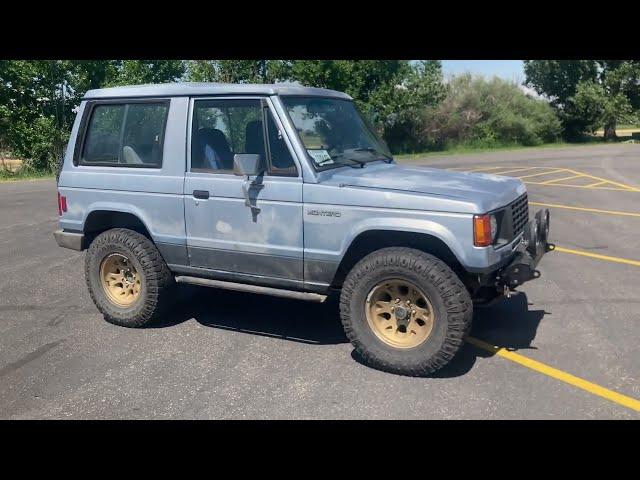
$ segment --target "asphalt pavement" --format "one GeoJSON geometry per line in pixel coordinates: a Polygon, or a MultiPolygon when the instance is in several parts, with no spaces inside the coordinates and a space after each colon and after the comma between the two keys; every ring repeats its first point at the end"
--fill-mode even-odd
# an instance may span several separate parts
{"type": "Polygon", "coordinates": [[[374,370],[361,363],[342,332],[335,298],[321,304],[194,287],[184,288],[172,312],[156,328],[128,329],[105,323],[88,296],[83,273],[84,254],[58,248],[52,235],[57,223],[55,182],[46,180],[0,183],[0,419],[82,418],[333,419],[638,419],[640,386],[640,145],[608,145],[496,152],[473,155],[445,155],[402,162],[409,164],[519,176],[527,183],[531,212],[548,205],[551,211],[552,239],[560,249],[547,255],[541,263],[542,278],[526,284],[518,295],[475,313],[471,339],[451,364],[430,378],[407,378],[374,370]]]}

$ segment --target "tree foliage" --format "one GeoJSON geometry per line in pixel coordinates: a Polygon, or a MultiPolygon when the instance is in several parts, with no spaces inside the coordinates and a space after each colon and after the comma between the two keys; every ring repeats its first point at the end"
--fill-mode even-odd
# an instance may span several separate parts
{"type": "Polygon", "coordinates": [[[529,61],[524,64],[528,84],[548,97],[558,117],[554,116],[549,103],[527,97],[514,84],[497,80],[486,80],[464,76],[447,83],[443,79],[440,61],[368,60],[92,60],[21,61],[0,61],[0,148],[8,148],[34,169],[50,169],[67,141],[77,107],[86,90],[116,85],[171,82],[178,80],[205,82],[251,83],[296,82],[303,85],[344,91],[353,97],[361,110],[396,153],[444,147],[451,142],[491,144],[518,143],[532,145],[556,139],[560,128],[559,117],[566,133],[575,135],[603,126],[615,128],[615,122],[632,117],[640,108],[640,62],[618,61],[529,61]]]}
{"type": "Polygon", "coordinates": [[[198,60],[186,62],[186,81],[203,82],[240,83],[271,83],[273,80],[270,75],[270,66],[275,61],[265,60],[198,60]]]}
{"type": "Polygon", "coordinates": [[[304,85],[334,89],[350,94],[364,113],[370,118],[395,151],[417,149],[422,143],[415,136],[419,130],[424,108],[439,102],[445,93],[439,61],[413,62],[394,60],[204,60],[191,61],[169,60],[100,60],[93,61],[0,61],[0,139],[10,146],[15,154],[29,160],[29,165],[39,169],[50,167],[67,141],[75,110],[87,89],[118,85],[169,82],[181,79],[192,81],[246,83],[295,82],[304,85]]]}
{"type": "Polygon", "coordinates": [[[68,61],[2,61],[0,65],[0,137],[17,155],[30,159],[34,168],[45,169],[50,166],[56,150],[59,152],[67,135],[67,128],[72,114],[69,108],[74,92],[66,86],[74,79],[74,73],[68,61]]]}
{"type": "Polygon", "coordinates": [[[561,130],[561,126],[551,107],[544,101],[528,97],[516,84],[495,77],[488,80],[483,77],[476,77],[466,74],[454,78],[449,84],[446,98],[436,106],[427,111],[424,129],[421,136],[437,148],[443,148],[448,143],[467,144],[479,146],[489,146],[509,144],[536,145],[557,140],[561,130]]]}
{"type": "Polygon", "coordinates": [[[614,138],[616,122],[633,120],[640,108],[640,61],[606,60],[533,60],[525,62],[526,83],[538,92],[549,98],[563,124],[566,138],[575,138],[584,133],[604,127],[606,139],[614,138]]]}
{"type": "Polygon", "coordinates": [[[8,147],[17,156],[26,159],[28,168],[39,170],[51,170],[67,142],[77,107],[86,91],[90,89],[113,85],[163,82],[177,80],[184,72],[183,61],[162,60],[158,61],[133,60],[117,61],[102,60],[92,61],[42,60],[35,61],[13,60],[0,62],[0,146],[8,147]]]}
{"type": "Polygon", "coordinates": [[[125,85],[155,83],[173,82],[182,78],[185,73],[185,62],[178,60],[125,60],[116,63],[116,69],[115,74],[107,81],[105,86],[125,85]]]}

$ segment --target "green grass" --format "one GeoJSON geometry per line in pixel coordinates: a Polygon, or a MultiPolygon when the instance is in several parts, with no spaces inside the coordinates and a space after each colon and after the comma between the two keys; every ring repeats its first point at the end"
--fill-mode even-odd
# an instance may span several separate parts
{"type": "Polygon", "coordinates": [[[476,147],[463,145],[450,147],[445,150],[424,152],[420,153],[402,154],[394,155],[394,158],[401,160],[406,160],[419,159],[427,157],[441,156],[461,154],[468,154],[501,151],[524,150],[528,149],[533,150],[553,148],[574,147],[600,145],[604,145],[617,144],[613,142],[604,143],[601,139],[588,139],[587,141],[578,143],[560,142],[549,143],[537,146],[507,145],[488,147],[476,147]]]}
{"type": "Polygon", "coordinates": [[[28,171],[30,170],[20,169],[15,172],[5,169],[0,169],[0,182],[14,181],[29,180],[44,179],[55,178],[54,173],[50,172],[28,171]]]}

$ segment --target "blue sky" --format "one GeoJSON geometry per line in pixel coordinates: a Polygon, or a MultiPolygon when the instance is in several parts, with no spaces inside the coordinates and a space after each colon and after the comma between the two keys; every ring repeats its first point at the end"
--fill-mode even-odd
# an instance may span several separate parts
{"type": "Polygon", "coordinates": [[[473,74],[479,74],[490,77],[494,75],[509,80],[524,80],[523,60],[442,60],[443,75],[446,77],[454,73],[454,75],[469,72],[473,74]]]}

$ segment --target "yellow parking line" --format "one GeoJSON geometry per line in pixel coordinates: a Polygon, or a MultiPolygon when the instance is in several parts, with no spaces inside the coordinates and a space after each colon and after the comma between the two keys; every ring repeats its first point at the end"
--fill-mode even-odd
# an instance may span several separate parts
{"type": "MultiPolygon", "coordinates": [[[[532,182],[526,181],[523,183],[536,185],[555,186],[563,187],[582,188],[586,188],[586,186],[581,185],[559,184],[546,184],[543,182],[532,182]]],[[[593,187],[592,190],[604,190],[617,191],[636,192],[636,190],[631,190],[626,188],[614,187],[593,187]]]]}
{"type": "Polygon", "coordinates": [[[498,172],[493,172],[493,174],[498,175],[504,175],[504,174],[516,172],[521,171],[531,170],[535,168],[536,167],[528,167],[524,168],[520,168],[514,169],[498,172]]]}
{"type": "Polygon", "coordinates": [[[565,169],[552,169],[554,170],[528,175],[516,177],[519,179],[523,179],[532,177],[537,176],[545,175],[554,173],[558,173],[568,171],[565,169]]]}
{"type": "Polygon", "coordinates": [[[592,188],[597,186],[600,185],[607,183],[606,181],[602,181],[598,182],[584,186],[587,188],[592,188]]]}
{"type": "Polygon", "coordinates": [[[533,166],[523,167],[512,166],[474,167],[476,168],[462,167],[453,167],[446,169],[461,171],[483,173],[491,173],[497,175],[504,175],[519,172],[525,172],[531,170],[544,170],[541,172],[514,177],[522,180],[526,183],[540,185],[549,185],[569,187],[607,190],[640,192],[640,188],[624,184],[585,173],[566,168],[533,166]],[[570,173],[574,175],[564,178],[554,179],[543,182],[532,182],[525,180],[534,177],[553,174],[555,173],[570,173]],[[592,179],[596,182],[586,185],[573,185],[557,183],[566,180],[584,177],[592,179]],[[605,187],[599,187],[602,185],[608,185],[605,187]]]}
{"type": "Polygon", "coordinates": [[[633,189],[631,188],[611,187],[590,187],[590,189],[595,190],[610,190],[625,191],[638,193],[640,190],[633,189]]]}
{"type": "Polygon", "coordinates": [[[613,211],[597,209],[580,207],[570,206],[565,205],[551,204],[535,202],[529,202],[530,205],[534,205],[546,207],[572,210],[581,211],[614,215],[627,216],[640,217],[640,213],[613,211]]]}
{"type": "Polygon", "coordinates": [[[575,175],[567,177],[557,179],[549,180],[541,183],[541,184],[546,185],[566,180],[583,177],[585,175],[575,175]]]}
{"type": "Polygon", "coordinates": [[[597,180],[621,187],[621,188],[633,191],[640,191],[640,189],[627,185],[613,181],[609,180],[603,178],[588,174],[584,174],[570,169],[567,169],[571,172],[575,174],[581,174],[597,180]]]}
{"type": "Polygon", "coordinates": [[[640,401],[636,399],[626,396],[560,370],[501,347],[495,346],[473,337],[467,337],[467,342],[490,353],[512,361],[528,368],[576,387],[600,397],[631,409],[640,412],[640,401]]]}
{"type": "Polygon", "coordinates": [[[626,258],[616,257],[598,254],[577,250],[556,246],[554,251],[578,255],[612,262],[626,264],[640,267],[640,261],[627,259],[626,258]]]}
{"type": "Polygon", "coordinates": [[[510,168],[512,167],[499,166],[497,167],[481,167],[468,170],[465,171],[472,172],[479,172],[481,173],[487,171],[495,170],[503,168],[510,168]]]}

